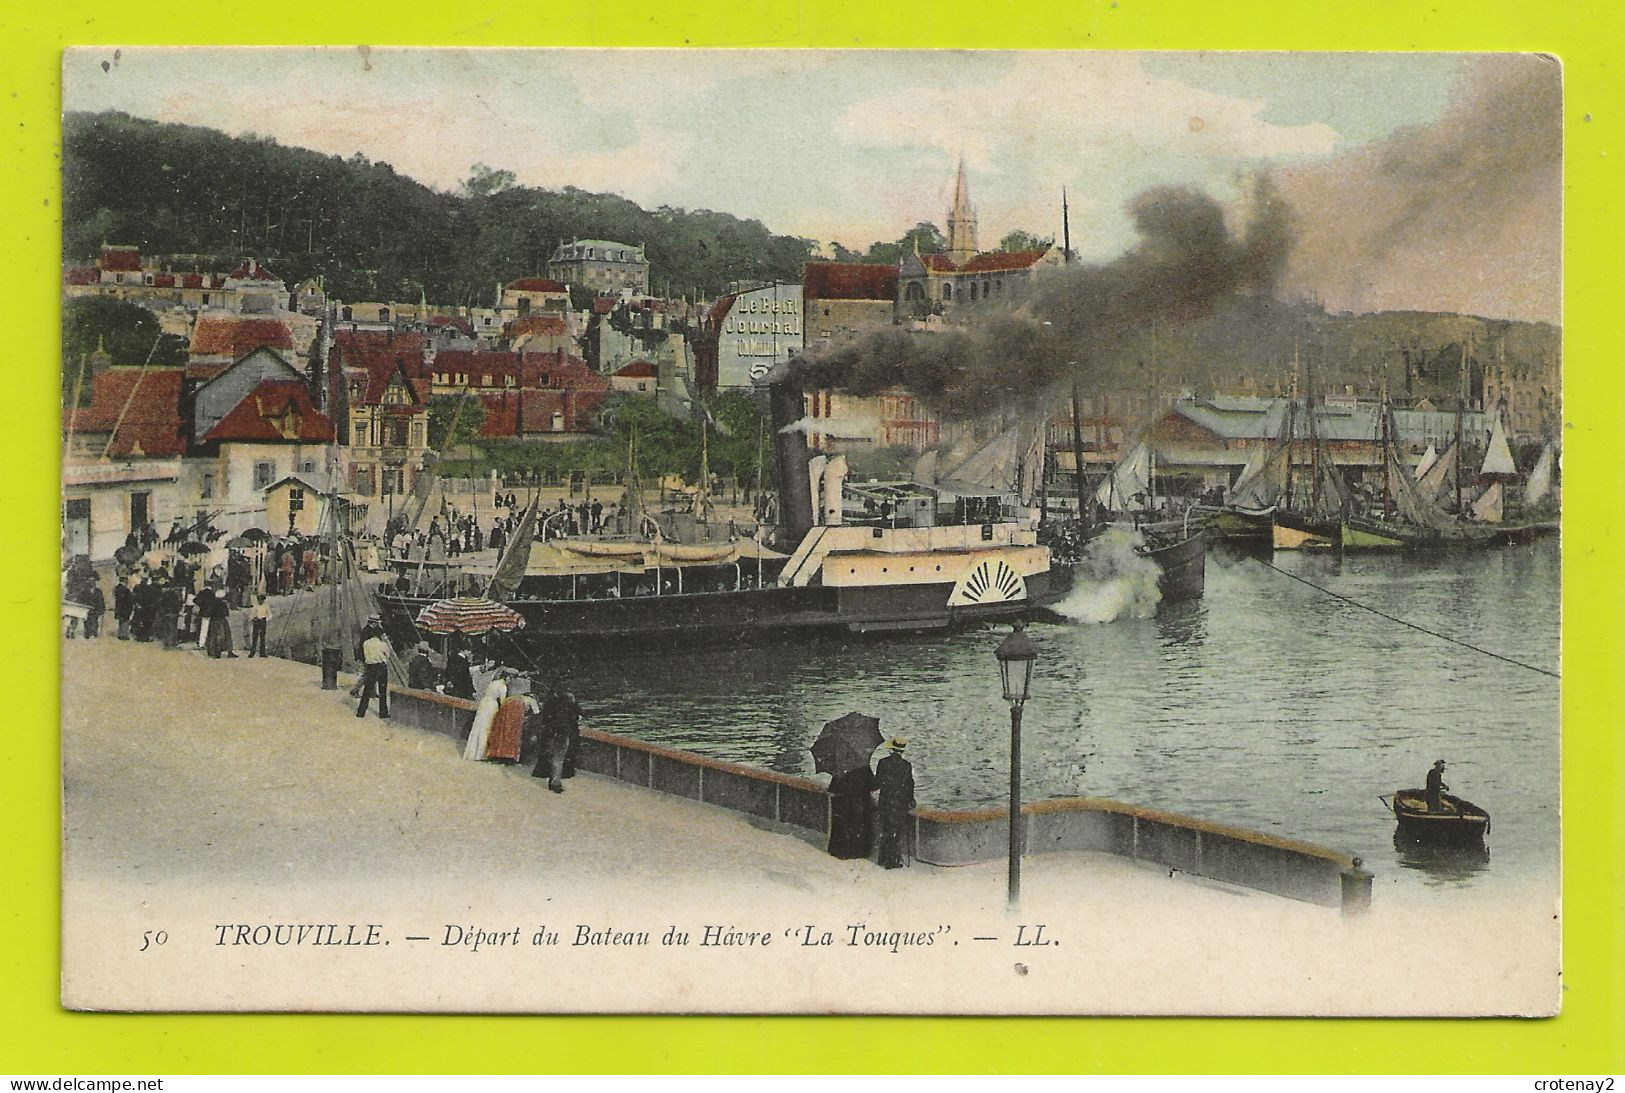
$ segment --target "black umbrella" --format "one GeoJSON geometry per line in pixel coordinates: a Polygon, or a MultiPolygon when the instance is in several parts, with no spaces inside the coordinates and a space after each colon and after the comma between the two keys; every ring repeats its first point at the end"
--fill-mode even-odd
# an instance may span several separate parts
{"type": "Polygon", "coordinates": [[[193,541],[189,541],[180,545],[177,552],[184,556],[192,556],[209,553],[210,548],[204,544],[193,541]]]}
{"type": "Polygon", "coordinates": [[[815,771],[837,775],[862,767],[867,767],[872,754],[884,741],[879,729],[879,719],[855,712],[851,712],[824,725],[819,737],[811,747],[815,763],[815,771]]]}
{"type": "Polygon", "coordinates": [[[262,542],[270,540],[273,537],[267,532],[262,529],[256,528],[250,528],[242,533],[240,537],[248,540],[262,542]]]}

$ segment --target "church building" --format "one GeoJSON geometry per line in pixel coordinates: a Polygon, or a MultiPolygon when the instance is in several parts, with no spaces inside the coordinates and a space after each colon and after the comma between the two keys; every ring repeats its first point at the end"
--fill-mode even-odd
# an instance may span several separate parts
{"type": "Polygon", "coordinates": [[[1059,246],[1014,252],[998,251],[980,252],[977,243],[977,217],[969,200],[963,156],[958,165],[952,205],[947,216],[947,251],[936,254],[909,253],[902,256],[898,276],[897,315],[903,321],[924,319],[933,316],[968,318],[967,312],[1020,302],[1035,275],[1064,264],[1065,254],[1059,246]]]}

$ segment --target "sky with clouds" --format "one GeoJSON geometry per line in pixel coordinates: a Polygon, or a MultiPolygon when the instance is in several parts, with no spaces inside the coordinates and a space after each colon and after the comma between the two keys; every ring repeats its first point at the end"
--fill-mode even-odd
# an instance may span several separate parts
{"type": "Polygon", "coordinates": [[[944,221],[955,158],[965,157],[984,247],[1014,228],[1058,235],[1060,190],[1069,190],[1075,246],[1087,257],[1109,258],[1130,241],[1124,204],[1153,183],[1188,183],[1227,197],[1245,172],[1259,166],[1309,163],[1435,119],[1445,108],[1465,62],[1450,55],[1388,55],[742,51],[407,50],[346,48],[273,50],[136,48],[70,51],[64,64],[64,106],[70,110],[118,109],[135,115],[273,137],[280,142],[347,156],[357,151],[437,188],[453,189],[474,162],[511,170],[526,184],[619,192],[643,204],[716,209],[759,219],[774,230],[854,246],[896,237],[918,220],[944,221]]]}

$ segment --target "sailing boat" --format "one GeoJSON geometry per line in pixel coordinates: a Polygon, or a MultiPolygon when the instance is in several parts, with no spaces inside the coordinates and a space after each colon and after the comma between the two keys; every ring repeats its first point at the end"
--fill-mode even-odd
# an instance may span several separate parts
{"type": "Polygon", "coordinates": [[[1295,401],[1289,405],[1288,449],[1282,504],[1273,515],[1272,544],[1276,550],[1305,549],[1330,549],[1339,538],[1341,518],[1347,507],[1343,483],[1322,441],[1313,395],[1312,378],[1305,361],[1305,412],[1310,459],[1307,481],[1299,477],[1295,491],[1293,469],[1296,444],[1295,427],[1295,401]]]}
{"type": "Polygon", "coordinates": [[[1280,429],[1272,444],[1260,443],[1250,454],[1237,479],[1226,493],[1224,505],[1207,510],[1209,533],[1218,540],[1236,543],[1256,543],[1264,547],[1271,543],[1274,515],[1286,492],[1290,453],[1289,432],[1294,409],[1289,402],[1283,409],[1280,429]]]}

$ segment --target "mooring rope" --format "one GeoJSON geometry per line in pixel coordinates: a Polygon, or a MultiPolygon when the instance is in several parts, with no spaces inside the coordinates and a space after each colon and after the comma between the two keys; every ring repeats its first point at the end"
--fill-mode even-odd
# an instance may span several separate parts
{"type": "Polygon", "coordinates": [[[1369,605],[1342,595],[1259,558],[1260,564],[1282,575],[1316,590],[1334,599],[1369,612],[1387,620],[1450,643],[1516,666],[1554,678],[1561,679],[1560,673],[1535,666],[1483,648],[1386,613],[1369,605]]]}

